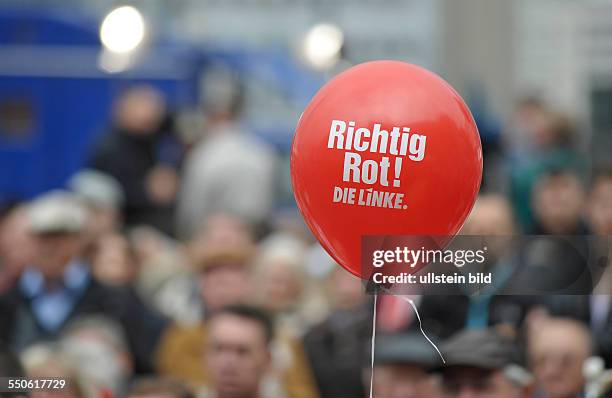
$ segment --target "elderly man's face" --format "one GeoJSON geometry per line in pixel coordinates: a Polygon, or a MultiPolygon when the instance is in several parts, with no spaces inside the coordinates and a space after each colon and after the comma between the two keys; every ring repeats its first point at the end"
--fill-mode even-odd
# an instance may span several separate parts
{"type": "Polygon", "coordinates": [[[50,234],[41,234],[36,236],[36,265],[38,268],[47,279],[57,279],[61,278],[67,265],[78,256],[81,248],[81,241],[78,234],[68,233],[54,233],[50,234]]]}
{"type": "Polygon", "coordinates": [[[264,330],[256,321],[229,314],[220,314],[211,320],[209,326],[208,344],[206,348],[206,357],[208,368],[212,377],[217,396],[221,398],[237,398],[257,396],[257,392],[262,378],[267,370],[270,362],[270,356],[264,330]]]}
{"type": "Polygon", "coordinates": [[[416,366],[410,365],[389,365],[377,365],[374,370],[374,395],[378,398],[439,398],[440,394],[431,377],[422,369],[416,366]]]}
{"type": "Polygon", "coordinates": [[[443,385],[447,398],[519,398],[527,396],[521,388],[513,384],[506,378],[501,370],[486,370],[477,368],[461,366],[445,370],[443,385]]]}
{"type": "Polygon", "coordinates": [[[583,363],[590,356],[589,343],[585,334],[568,322],[553,326],[542,327],[532,335],[529,352],[531,365],[539,387],[551,398],[563,398],[576,396],[582,389],[585,381],[582,372],[583,363]]]}

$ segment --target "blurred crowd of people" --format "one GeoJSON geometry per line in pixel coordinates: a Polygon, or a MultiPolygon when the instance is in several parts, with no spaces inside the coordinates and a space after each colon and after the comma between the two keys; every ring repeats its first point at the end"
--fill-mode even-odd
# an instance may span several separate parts
{"type": "MultiPolygon", "coordinates": [[[[408,303],[390,295],[379,297],[375,363],[371,363],[373,296],[366,294],[361,281],[340,267],[317,245],[296,212],[280,211],[276,205],[281,164],[280,154],[241,124],[242,97],[239,85],[216,86],[203,105],[203,135],[187,143],[167,109],[163,96],[151,86],[133,86],[117,98],[110,130],[93,146],[88,167],[75,174],[63,189],[45,193],[31,201],[6,204],[0,217],[0,376],[70,377],[70,388],[52,393],[31,393],[66,397],[201,398],[366,398],[372,380],[375,398],[497,397],[577,398],[585,396],[587,381],[582,364],[596,354],[612,366],[612,302],[607,294],[516,296],[491,293],[472,297],[465,294],[413,296],[426,330],[440,346],[447,365],[420,333],[416,316],[408,303]]],[[[462,233],[478,235],[612,235],[612,171],[590,164],[583,134],[569,118],[535,97],[521,100],[499,140],[485,143],[485,173],[482,192],[462,233]]],[[[557,257],[550,256],[544,278],[553,273],[557,257]]],[[[597,288],[608,289],[605,272],[597,288]]]]}

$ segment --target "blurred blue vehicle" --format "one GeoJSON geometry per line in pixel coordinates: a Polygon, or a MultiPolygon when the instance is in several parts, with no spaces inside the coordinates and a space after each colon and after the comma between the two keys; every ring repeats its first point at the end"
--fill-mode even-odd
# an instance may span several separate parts
{"type": "MultiPolygon", "coordinates": [[[[122,72],[112,73],[104,69],[100,62],[103,49],[98,32],[99,21],[85,14],[47,9],[0,9],[0,203],[28,199],[44,191],[62,186],[75,171],[84,166],[97,136],[104,132],[109,122],[113,98],[127,86],[137,83],[151,84],[163,92],[167,99],[170,110],[197,106],[202,71],[212,62],[222,61],[232,68],[253,86],[264,85],[267,92],[271,88],[279,98],[276,103],[293,102],[298,110],[304,105],[322,82],[321,78],[299,67],[283,51],[253,52],[237,49],[199,47],[166,37],[156,38],[130,68],[122,72]]],[[[285,151],[289,148],[293,128],[299,112],[280,123],[271,119],[251,121],[252,129],[285,151]]],[[[259,101],[261,105],[270,108],[269,104],[259,101]]]]}

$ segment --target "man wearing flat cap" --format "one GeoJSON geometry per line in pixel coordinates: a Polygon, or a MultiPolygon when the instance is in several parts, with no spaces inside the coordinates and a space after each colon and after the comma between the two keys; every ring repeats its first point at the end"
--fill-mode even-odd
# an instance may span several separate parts
{"type": "Polygon", "coordinates": [[[517,354],[513,343],[493,329],[485,329],[483,330],[469,330],[458,333],[442,345],[441,350],[446,362],[440,370],[442,377],[443,388],[448,398],[527,398],[532,396],[532,377],[524,368],[520,366],[516,358],[517,354]]]}
{"type": "Polygon", "coordinates": [[[114,288],[101,284],[91,276],[89,265],[82,259],[83,243],[83,232],[88,220],[87,209],[77,197],[65,191],[53,191],[34,200],[27,209],[29,228],[35,239],[35,247],[32,264],[26,267],[14,289],[0,299],[4,311],[0,311],[0,340],[4,340],[18,351],[38,342],[56,339],[71,321],[83,315],[99,314],[109,317],[122,325],[127,335],[136,370],[145,372],[150,370],[151,352],[165,324],[164,320],[144,306],[132,290],[120,288],[114,288]]]}
{"type": "MultiPolygon", "coordinates": [[[[442,398],[438,381],[431,373],[432,369],[440,366],[441,360],[437,353],[422,335],[413,333],[381,336],[376,341],[373,386],[373,395],[377,398],[442,398]]],[[[367,391],[370,383],[370,366],[369,362],[364,375],[364,383],[367,391]]]]}

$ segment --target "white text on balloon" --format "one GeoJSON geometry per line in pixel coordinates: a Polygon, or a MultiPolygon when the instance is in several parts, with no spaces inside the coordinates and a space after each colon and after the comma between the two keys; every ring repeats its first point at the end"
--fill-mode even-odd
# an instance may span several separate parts
{"type": "Polygon", "coordinates": [[[343,173],[343,181],[347,182],[364,183],[370,185],[377,183],[383,186],[389,186],[389,170],[392,159],[388,156],[382,157],[380,161],[370,160],[362,161],[361,155],[355,152],[367,152],[393,155],[394,173],[393,187],[400,187],[400,176],[402,168],[402,157],[407,155],[410,160],[420,162],[425,158],[426,141],[427,137],[421,134],[411,133],[409,127],[393,127],[390,131],[383,129],[381,123],[374,123],[371,130],[366,127],[356,127],[354,120],[348,122],[333,119],[331,123],[328,140],[328,149],[346,150],[343,173]]]}

